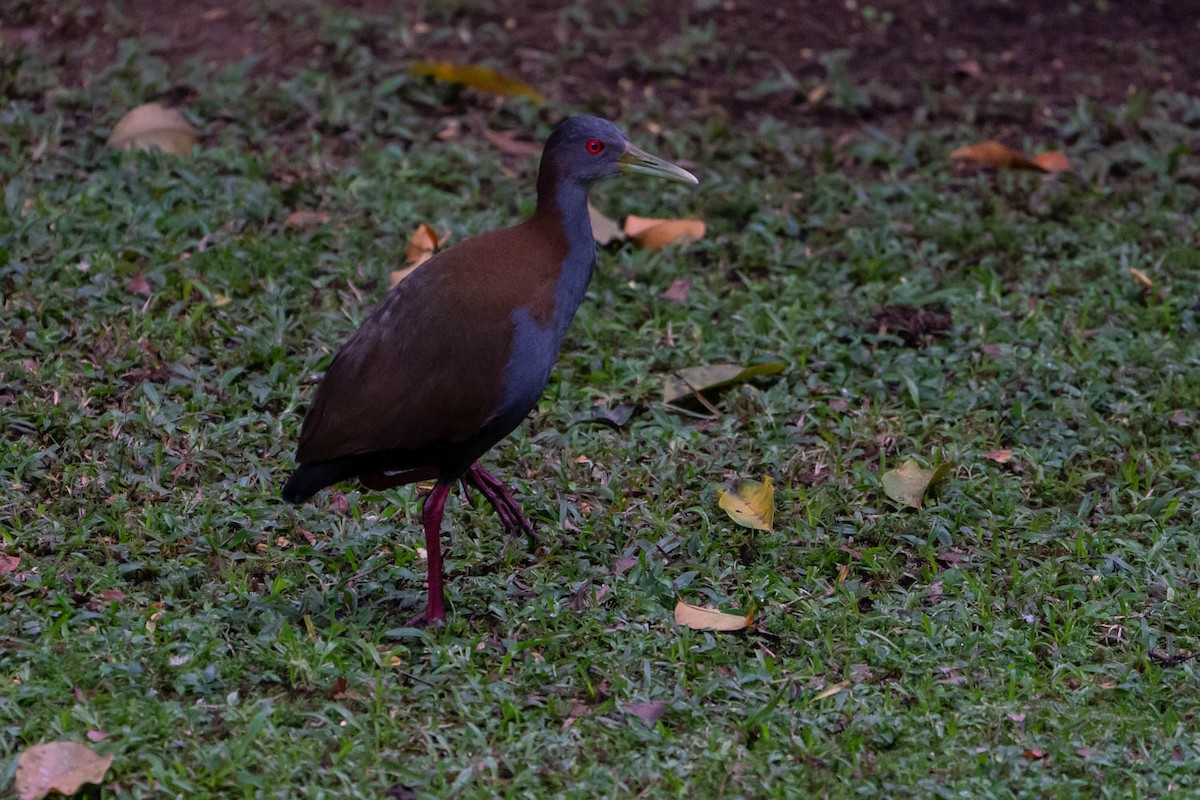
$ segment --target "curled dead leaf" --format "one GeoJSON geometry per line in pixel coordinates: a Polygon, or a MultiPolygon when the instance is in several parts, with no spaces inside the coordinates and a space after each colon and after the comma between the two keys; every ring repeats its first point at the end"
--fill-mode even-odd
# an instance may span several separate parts
{"type": "Polygon", "coordinates": [[[733,491],[717,490],[718,503],[731,519],[740,525],[754,529],[769,531],[773,530],[774,501],[774,490],[773,479],[768,476],[762,481],[739,481],[733,491]]]}
{"type": "Polygon", "coordinates": [[[686,245],[703,238],[707,227],[702,220],[686,219],[660,219],[631,216],[626,218],[624,225],[624,232],[638,248],[654,251],[658,251],[670,245],[686,245]]]}
{"type": "Polygon", "coordinates": [[[745,629],[753,623],[754,615],[753,609],[745,616],[725,613],[709,607],[700,607],[678,600],[674,614],[676,623],[683,626],[699,630],[708,629],[725,632],[745,629]]]}
{"type": "Polygon", "coordinates": [[[189,154],[198,142],[200,132],[188,122],[181,112],[156,103],[148,103],[136,107],[124,115],[114,127],[107,141],[108,146],[122,150],[138,149],[147,151],[156,150],[180,156],[189,154]]]}
{"type": "Polygon", "coordinates": [[[1019,151],[994,140],[990,140],[959,148],[950,153],[950,159],[972,161],[996,168],[1040,171],[1045,172],[1069,172],[1073,169],[1067,156],[1060,151],[1046,151],[1032,158],[1019,151]]]}
{"type": "Polygon", "coordinates": [[[133,276],[127,283],[126,288],[133,293],[145,297],[149,297],[152,292],[152,286],[144,275],[140,273],[133,276]]]}
{"type": "Polygon", "coordinates": [[[932,470],[922,468],[913,460],[909,459],[899,467],[883,474],[882,479],[883,488],[888,497],[900,503],[915,508],[920,508],[926,491],[943,478],[949,472],[953,465],[947,462],[932,470]]]}
{"type": "Polygon", "coordinates": [[[691,286],[690,281],[683,279],[673,281],[669,288],[663,292],[661,296],[668,301],[682,303],[687,302],[691,286]]]}
{"type": "Polygon", "coordinates": [[[327,224],[330,220],[330,216],[326,213],[308,210],[298,210],[289,214],[284,223],[286,227],[301,230],[317,227],[327,224]]]}
{"type": "Polygon", "coordinates": [[[817,694],[814,698],[814,700],[822,700],[837,694],[849,687],[849,681],[841,681],[826,688],[817,694]]]}
{"type": "Polygon", "coordinates": [[[650,702],[633,703],[625,704],[622,708],[623,711],[639,718],[648,724],[653,725],[663,716],[668,707],[667,701],[648,701],[650,702]]]}
{"type": "Polygon", "coordinates": [[[4,553],[0,553],[0,574],[10,573],[15,571],[19,565],[21,557],[9,555],[4,553]]]}
{"type": "Polygon", "coordinates": [[[1000,464],[1006,463],[1010,461],[1013,455],[1013,451],[1010,449],[995,449],[985,454],[986,458],[1000,464]]]}
{"type": "Polygon", "coordinates": [[[525,97],[540,105],[546,100],[539,92],[527,83],[503,74],[496,70],[485,66],[447,62],[431,62],[423,61],[415,64],[409,69],[412,74],[423,77],[428,77],[440,82],[464,85],[475,90],[506,97],[525,97]]]}
{"type": "Polygon", "coordinates": [[[15,779],[15,786],[19,800],[40,800],[53,791],[69,796],[76,794],[84,784],[101,784],[113,760],[113,756],[99,756],[86,746],[75,742],[52,742],[28,747],[18,758],[15,779]]]}
{"type": "Polygon", "coordinates": [[[440,238],[435,230],[426,223],[420,223],[406,244],[405,252],[406,258],[406,267],[391,271],[390,280],[390,285],[394,286],[431,258],[436,252],[439,246],[448,238],[449,234],[440,238]]]}
{"type": "Polygon", "coordinates": [[[729,364],[714,364],[687,368],[679,370],[665,378],[663,402],[669,404],[699,393],[723,388],[760,377],[772,375],[782,372],[787,366],[782,363],[775,362],[748,366],[729,364]]]}
{"type": "Polygon", "coordinates": [[[1153,284],[1152,280],[1145,272],[1138,268],[1130,268],[1130,274],[1142,287],[1147,289],[1152,288],[1153,284]]]}

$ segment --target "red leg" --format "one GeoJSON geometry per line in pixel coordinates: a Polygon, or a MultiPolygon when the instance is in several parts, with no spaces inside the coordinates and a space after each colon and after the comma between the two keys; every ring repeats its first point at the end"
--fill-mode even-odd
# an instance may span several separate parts
{"type": "Polygon", "coordinates": [[[473,463],[462,477],[463,482],[479,491],[495,509],[505,528],[510,533],[524,532],[528,537],[532,546],[536,547],[538,541],[535,529],[523,512],[519,504],[500,480],[481,467],[478,463],[473,463]]]}
{"type": "Polygon", "coordinates": [[[409,624],[416,625],[443,621],[445,617],[443,574],[440,541],[440,532],[445,503],[453,483],[439,479],[432,491],[425,499],[422,513],[426,542],[428,578],[428,603],[425,613],[414,618],[409,624]]]}

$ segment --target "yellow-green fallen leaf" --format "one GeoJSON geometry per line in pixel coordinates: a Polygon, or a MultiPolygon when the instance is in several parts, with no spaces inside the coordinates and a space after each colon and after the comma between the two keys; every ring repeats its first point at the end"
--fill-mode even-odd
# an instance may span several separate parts
{"type": "Polygon", "coordinates": [[[843,682],[836,683],[823,690],[814,697],[814,700],[821,700],[837,694],[850,686],[849,681],[841,681],[843,682]]]}
{"type": "Polygon", "coordinates": [[[774,490],[773,479],[768,476],[762,481],[739,481],[732,492],[718,488],[717,493],[719,505],[736,523],[749,528],[769,531],[773,530],[774,500],[774,490]]]}
{"type": "Polygon", "coordinates": [[[686,368],[667,376],[665,380],[663,402],[669,404],[697,393],[722,388],[763,376],[773,375],[783,371],[787,365],[780,363],[767,363],[748,366],[729,364],[717,364],[686,368]]]}
{"type": "Polygon", "coordinates": [[[197,143],[200,132],[177,110],[153,102],[135,107],[121,118],[113,129],[107,141],[108,145],[116,149],[158,150],[180,156],[189,154],[197,143]]]}
{"type": "Polygon", "coordinates": [[[712,608],[697,606],[678,600],[675,610],[675,620],[677,624],[698,630],[711,629],[718,631],[731,631],[742,630],[753,623],[754,615],[753,608],[746,616],[724,613],[712,608]]]}
{"type": "Polygon", "coordinates": [[[76,794],[84,784],[101,784],[114,756],[100,756],[81,743],[60,741],[31,746],[18,757],[14,784],[19,800],[40,800],[53,791],[69,796],[76,794]]]}
{"type": "Polygon", "coordinates": [[[439,82],[461,84],[480,91],[507,97],[525,97],[539,104],[544,103],[544,96],[527,83],[503,74],[494,69],[480,65],[460,64],[449,62],[422,62],[415,63],[410,69],[411,73],[418,76],[430,77],[439,82]]]}
{"type": "Polygon", "coordinates": [[[920,509],[927,489],[938,482],[949,472],[953,465],[947,462],[932,470],[922,468],[911,458],[896,469],[884,473],[882,477],[883,488],[888,497],[905,505],[920,509]]]}

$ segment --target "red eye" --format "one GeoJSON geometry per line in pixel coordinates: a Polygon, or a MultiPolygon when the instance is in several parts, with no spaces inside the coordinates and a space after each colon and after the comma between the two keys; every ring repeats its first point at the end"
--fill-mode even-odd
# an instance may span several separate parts
{"type": "Polygon", "coordinates": [[[603,151],[605,147],[604,143],[598,139],[589,139],[586,144],[586,148],[589,153],[595,155],[603,151]]]}

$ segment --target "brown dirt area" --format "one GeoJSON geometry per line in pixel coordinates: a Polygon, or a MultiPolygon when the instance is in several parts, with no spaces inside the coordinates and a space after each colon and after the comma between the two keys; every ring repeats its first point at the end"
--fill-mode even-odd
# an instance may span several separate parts
{"type": "MultiPolygon", "coordinates": [[[[1200,95],[1200,69],[1194,51],[1200,36],[1200,8],[1194,0],[1080,0],[1072,3],[1049,0],[799,0],[647,1],[569,6],[538,0],[501,4],[461,4],[458,14],[431,21],[423,3],[350,0],[327,4],[338,14],[354,15],[391,34],[404,28],[406,36],[362,34],[359,41],[378,57],[401,66],[416,59],[487,61],[523,78],[554,99],[612,114],[651,95],[707,113],[723,109],[731,120],[752,121],[767,113],[797,125],[836,127],[868,123],[890,128],[945,118],[961,120],[965,107],[979,108],[977,123],[1027,130],[1052,108],[1072,108],[1078,96],[1118,104],[1132,91],[1171,90],[1200,95]],[[851,87],[859,94],[833,102],[839,88],[851,87]],[[844,64],[844,79],[829,71],[830,59],[844,64]]],[[[144,0],[92,4],[85,13],[66,14],[34,4],[2,0],[4,45],[57,46],[69,81],[82,82],[116,58],[119,39],[136,36],[172,63],[195,58],[215,68],[257,55],[252,74],[262,79],[286,75],[303,66],[334,68],[313,24],[294,24],[299,14],[315,20],[312,4],[276,0],[253,4],[214,0],[184,3],[144,0]]]]}

